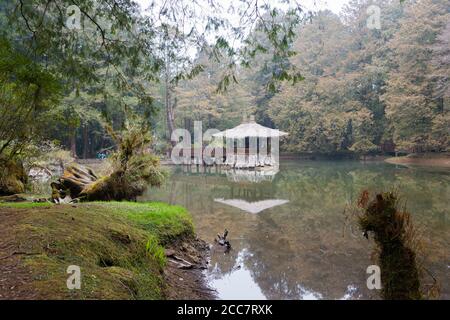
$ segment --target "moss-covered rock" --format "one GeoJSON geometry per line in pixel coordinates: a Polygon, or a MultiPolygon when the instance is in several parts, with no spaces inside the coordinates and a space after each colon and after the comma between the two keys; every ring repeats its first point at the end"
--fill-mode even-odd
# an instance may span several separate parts
{"type": "Polygon", "coordinates": [[[10,195],[24,192],[27,182],[27,175],[25,171],[22,163],[16,161],[4,159],[0,159],[0,195],[10,195]]]}

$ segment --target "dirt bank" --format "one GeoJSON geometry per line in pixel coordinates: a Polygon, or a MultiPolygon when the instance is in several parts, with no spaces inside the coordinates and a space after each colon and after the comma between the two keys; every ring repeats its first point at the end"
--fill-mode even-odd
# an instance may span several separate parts
{"type": "Polygon", "coordinates": [[[164,274],[167,284],[165,291],[165,298],[171,300],[192,300],[199,299],[203,300],[216,298],[216,293],[213,289],[209,288],[205,281],[203,272],[207,269],[209,258],[209,245],[201,239],[194,238],[177,241],[169,246],[166,250],[166,254],[168,262],[164,270],[164,274]]]}
{"type": "Polygon", "coordinates": [[[0,228],[2,232],[0,239],[0,299],[214,299],[214,291],[208,288],[204,280],[203,271],[206,267],[209,252],[207,244],[195,237],[190,217],[184,208],[158,203],[95,203],[71,205],[57,205],[24,202],[15,204],[6,203],[0,204],[0,228]],[[71,290],[67,288],[67,267],[75,264],[81,268],[81,289],[71,290]]]}
{"type": "Polygon", "coordinates": [[[450,168],[450,156],[449,152],[444,154],[413,154],[406,156],[398,157],[394,157],[384,160],[389,163],[394,164],[409,166],[426,166],[433,167],[450,168]]]}

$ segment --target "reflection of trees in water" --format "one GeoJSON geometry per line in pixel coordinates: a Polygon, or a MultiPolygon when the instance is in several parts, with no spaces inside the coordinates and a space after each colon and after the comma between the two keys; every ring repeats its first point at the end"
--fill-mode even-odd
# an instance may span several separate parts
{"type": "Polygon", "coordinates": [[[223,273],[231,272],[236,262],[237,252],[246,247],[251,254],[245,257],[244,262],[263,291],[270,298],[299,298],[308,290],[319,293],[325,298],[342,298],[350,286],[354,285],[364,297],[377,295],[365,289],[366,274],[365,269],[371,264],[369,243],[357,233],[355,239],[348,231],[343,238],[343,211],[346,204],[355,201],[361,190],[388,190],[397,186],[407,201],[408,210],[413,214],[415,224],[422,228],[428,248],[430,267],[441,281],[443,297],[450,297],[449,283],[446,279],[450,231],[448,217],[449,172],[438,172],[403,168],[382,164],[363,165],[356,162],[328,163],[317,162],[283,167],[271,183],[256,184],[235,183],[228,181],[224,175],[197,175],[177,174],[160,190],[150,190],[147,197],[179,204],[185,206],[193,213],[196,230],[201,237],[211,242],[218,232],[222,232],[225,227],[229,229],[234,252],[227,256],[216,255],[213,259],[223,273]],[[213,202],[215,198],[236,198],[250,201],[254,199],[289,199],[291,203],[252,215],[231,207],[213,202]]]}
{"type": "Polygon", "coordinates": [[[238,248],[242,247],[241,246],[234,245],[236,246],[226,253],[225,254],[222,248],[217,248],[213,247],[211,251],[211,258],[210,273],[213,278],[217,279],[221,278],[225,275],[232,273],[237,267],[237,260],[239,252],[238,248]]]}
{"type": "Polygon", "coordinates": [[[299,216],[295,221],[286,217],[291,214],[290,210],[281,207],[276,213],[268,213],[261,216],[257,228],[258,232],[248,233],[249,250],[255,254],[247,262],[252,265],[258,265],[260,268],[250,268],[254,273],[254,277],[267,297],[274,299],[299,299],[308,290],[323,298],[338,299],[344,296],[349,285],[355,285],[366,298],[369,294],[362,284],[365,284],[365,270],[371,263],[367,250],[367,244],[363,242],[363,238],[355,239],[349,234],[342,235],[342,221],[339,221],[339,216],[330,216],[313,212],[296,212],[299,216]]]}
{"type": "Polygon", "coordinates": [[[450,189],[450,177],[448,171],[441,172],[429,171],[418,169],[397,168],[391,165],[383,164],[374,164],[366,165],[344,162],[340,164],[333,163],[329,165],[315,164],[303,167],[293,167],[281,172],[276,182],[276,193],[284,196],[289,195],[289,199],[297,206],[314,209],[319,205],[332,208],[337,201],[340,207],[355,200],[361,191],[365,189],[372,191],[387,190],[397,187],[407,202],[409,210],[416,216],[420,217],[426,214],[427,221],[439,225],[444,221],[448,223],[447,199],[450,189]],[[429,214],[436,215],[433,219],[429,219],[429,214]]]}
{"type": "MultiPolygon", "coordinates": [[[[320,171],[315,168],[304,168],[291,171],[280,178],[277,186],[280,193],[291,192],[300,196],[290,198],[292,203],[289,208],[281,207],[276,211],[260,215],[258,232],[249,233],[249,250],[256,253],[252,258],[258,261],[259,269],[253,269],[255,278],[269,298],[299,298],[305,286],[327,298],[342,298],[349,285],[358,284],[363,297],[369,294],[365,286],[365,269],[370,263],[367,246],[362,237],[354,240],[349,234],[344,239],[338,229],[343,223],[342,216],[336,213],[342,212],[347,199],[353,199],[363,188],[385,190],[400,182],[402,193],[415,200],[423,210],[416,211],[419,219],[431,220],[424,212],[431,212],[445,218],[446,214],[441,208],[446,202],[444,194],[448,194],[448,182],[444,184],[435,180],[427,182],[427,175],[419,171],[399,171],[377,172],[364,168],[340,171],[330,167],[320,171]],[[266,248],[258,251],[254,246],[266,248]],[[424,197],[426,205],[420,202],[424,197]],[[300,282],[304,287],[299,287],[300,282]]],[[[446,244],[435,246],[434,253],[442,262],[446,259],[443,249],[448,248],[448,224],[444,227],[446,244]]],[[[440,270],[434,270],[445,278],[446,265],[441,265],[440,270]]],[[[435,219],[430,223],[431,231],[441,219],[435,219]]],[[[442,239],[441,233],[435,237],[442,239]]]]}

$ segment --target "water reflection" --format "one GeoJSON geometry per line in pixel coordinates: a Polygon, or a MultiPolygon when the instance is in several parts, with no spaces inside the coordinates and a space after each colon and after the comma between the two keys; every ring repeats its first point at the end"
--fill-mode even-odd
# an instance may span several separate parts
{"type": "Polygon", "coordinates": [[[370,243],[344,223],[343,211],[347,203],[354,202],[362,189],[377,190],[399,187],[415,221],[423,236],[423,245],[427,253],[426,265],[441,282],[441,298],[450,299],[448,272],[450,237],[450,225],[448,217],[450,174],[448,170],[441,171],[403,168],[381,163],[363,164],[356,162],[312,162],[308,163],[290,162],[282,165],[272,179],[258,182],[230,179],[226,172],[187,171],[181,168],[174,169],[168,183],[160,189],[150,189],[143,199],[167,201],[187,207],[193,215],[197,233],[204,239],[212,241],[217,233],[227,228],[233,249],[230,253],[212,252],[209,275],[221,298],[318,299],[376,299],[378,294],[366,288],[366,267],[373,264],[370,243]],[[276,206],[264,206],[260,204],[268,201],[289,201],[276,206]]]}
{"type": "Polygon", "coordinates": [[[285,204],[289,202],[289,200],[273,199],[265,200],[254,202],[249,202],[245,200],[237,199],[227,199],[229,200],[221,199],[214,199],[214,201],[220,203],[228,205],[242,210],[254,214],[256,214],[268,209],[285,204]]]}
{"type": "Polygon", "coordinates": [[[276,175],[279,171],[279,167],[266,167],[255,170],[241,169],[232,169],[225,171],[227,176],[228,180],[235,182],[245,182],[258,183],[266,181],[273,181],[276,175]]]}
{"type": "Polygon", "coordinates": [[[209,275],[209,281],[212,286],[217,289],[218,294],[218,298],[228,300],[234,300],[232,299],[243,300],[248,299],[261,300],[265,299],[265,296],[252,277],[252,273],[251,270],[247,269],[244,264],[244,258],[249,255],[251,255],[246,248],[237,253],[237,256],[232,268],[228,272],[224,272],[221,268],[220,264],[216,261],[212,266],[209,275]]]}

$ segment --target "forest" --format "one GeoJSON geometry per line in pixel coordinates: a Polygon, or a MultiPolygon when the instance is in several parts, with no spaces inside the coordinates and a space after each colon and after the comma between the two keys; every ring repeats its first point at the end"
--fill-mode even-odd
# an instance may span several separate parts
{"type": "MultiPolygon", "coordinates": [[[[202,34],[191,35],[181,34],[178,20],[168,19],[155,30],[130,0],[113,7],[91,6],[95,1],[79,2],[84,25],[83,33],[59,26],[65,22],[64,1],[22,1],[2,2],[0,18],[1,32],[1,109],[2,117],[0,154],[15,155],[61,148],[69,151],[74,158],[93,158],[116,147],[106,127],[121,128],[129,112],[135,113],[148,124],[153,134],[152,149],[159,154],[167,154],[171,144],[169,137],[175,127],[192,129],[193,121],[202,120],[204,130],[211,128],[225,129],[240,123],[244,114],[255,114],[258,123],[289,132],[289,137],[281,143],[283,151],[298,153],[306,152],[330,154],[347,153],[439,152],[448,150],[450,49],[450,8],[446,0],[398,1],[350,1],[339,17],[330,11],[310,12],[287,12],[275,8],[255,23],[260,25],[240,31],[241,47],[233,47],[230,41],[218,35],[213,42],[201,38],[202,34]],[[367,27],[367,9],[370,4],[381,7],[381,29],[367,27]],[[185,44],[189,42],[196,44],[196,53],[186,53],[185,44]],[[266,21],[270,21],[270,30],[266,30],[266,21]],[[140,28],[137,34],[132,28],[140,28]]],[[[210,19],[206,28],[220,29],[224,21],[210,19]]]]}
{"type": "MultiPolygon", "coordinates": [[[[382,152],[437,152],[449,150],[449,88],[450,34],[449,5],[447,1],[407,1],[401,4],[397,1],[350,1],[340,17],[330,11],[321,11],[299,26],[291,48],[294,56],[281,60],[273,60],[269,53],[259,54],[257,68],[239,70],[241,80],[227,94],[215,95],[215,88],[220,79],[220,64],[208,64],[202,56],[197,59],[206,64],[206,71],[190,82],[183,83],[176,89],[177,105],[175,113],[181,127],[184,120],[201,119],[211,127],[222,129],[230,125],[225,119],[230,122],[239,123],[243,109],[249,114],[256,114],[257,120],[263,124],[291,133],[283,146],[285,151],[335,154],[341,152],[361,153],[382,152]],[[289,83],[273,84],[270,75],[279,72],[283,65],[293,65],[299,69],[303,80],[293,85],[289,83]],[[380,30],[367,28],[367,7],[377,3],[382,9],[380,30]]],[[[270,51],[270,46],[264,35],[257,35],[262,45],[270,51]]]]}
{"type": "Polygon", "coordinates": [[[283,299],[419,299],[448,298],[448,187],[450,108],[450,4],[448,0],[347,0],[339,13],[330,5],[315,9],[301,0],[0,0],[0,230],[0,298],[15,299],[222,299],[239,297],[283,299]],[[171,134],[180,127],[194,133],[194,123],[201,120],[203,129],[227,130],[250,118],[246,125],[272,127],[271,136],[256,135],[260,138],[281,138],[282,166],[273,152],[265,157],[241,153],[249,161],[245,164],[226,154],[229,164],[205,165],[189,161],[182,167],[168,161],[175,143],[171,134]],[[371,291],[366,275],[375,262],[382,275],[377,291],[371,291]],[[414,167],[423,160],[433,160],[423,167],[414,167]],[[82,287],[76,276],[85,271],[82,287]]]}

